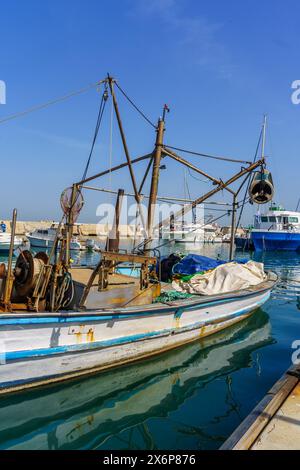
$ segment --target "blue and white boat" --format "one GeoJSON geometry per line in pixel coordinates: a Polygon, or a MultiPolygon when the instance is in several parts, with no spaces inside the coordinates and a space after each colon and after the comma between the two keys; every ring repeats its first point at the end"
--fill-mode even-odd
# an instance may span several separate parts
{"type": "MultiPolygon", "coordinates": [[[[131,303],[129,299],[141,297],[138,286],[139,280],[125,275],[113,274],[115,285],[99,293],[96,286],[92,288],[84,310],[78,306],[76,299],[80,298],[94,270],[85,268],[74,268],[69,271],[73,281],[75,303],[73,308],[54,312],[44,311],[35,312],[23,310],[16,310],[12,312],[1,312],[0,327],[1,364],[0,369],[0,395],[8,393],[88,375],[149,357],[201,339],[222,330],[247,318],[268,300],[270,293],[276,282],[276,275],[268,272],[265,279],[257,285],[225,294],[213,295],[193,295],[186,299],[152,303],[140,305],[136,301],[131,303]]],[[[161,283],[162,291],[170,289],[170,285],[161,283]]],[[[41,259],[35,258],[34,265],[41,264],[41,259]]],[[[145,293],[152,291],[154,286],[150,286],[145,293]]],[[[20,284],[19,292],[25,286],[20,284]]]]}
{"type": "Polygon", "coordinates": [[[300,250],[300,212],[286,211],[281,206],[271,205],[269,211],[263,215],[257,214],[255,217],[254,227],[251,232],[251,240],[252,240],[256,251],[272,251],[276,250],[295,251],[300,250]]]}

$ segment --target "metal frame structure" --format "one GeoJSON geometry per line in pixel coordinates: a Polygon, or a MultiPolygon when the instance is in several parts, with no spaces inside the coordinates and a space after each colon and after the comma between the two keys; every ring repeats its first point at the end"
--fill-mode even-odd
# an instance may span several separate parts
{"type": "MultiPolygon", "coordinates": [[[[102,190],[98,188],[87,186],[88,183],[105,175],[114,172],[123,168],[128,168],[134,193],[130,194],[135,198],[142,223],[144,234],[144,251],[149,249],[154,228],[160,229],[171,221],[169,217],[154,227],[154,212],[156,201],[162,199],[158,195],[158,187],[159,181],[161,160],[166,157],[170,158],[185,166],[208,179],[212,182],[215,187],[203,195],[185,205],[186,206],[175,214],[175,219],[182,216],[220,191],[225,190],[232,195],[232,208],[230,254],[230,259],[232,259],[234,242],[236,218],[236,213],[238,205],[237,201],[237,197],[241,190],[253,171],[260,167],[265,167],[264,144],[260,160],[251,163],[245,162],[247,166],[244,167],[225,182],[214,177],[176,153],[170,148],[164,144],[163,140],[165,129],[165,118],[167,107],[165,106],[163,110],[163,116],[158,121],[156,128],[156,140],[154,149],[151,153],[132,159],[130,155],[114,88],[115,79],[109,75],[106,79],[100,82],[106,83],[109,87],[115,113],[126,159],[126,162],[113,167],[91,176],[85,178],[73,184],[72,196],[72,200],[75,200],[78,189],[82,188],[94,190],[102,190]],[[144,174],[139,188],[138,188],[133,167],[134,164],[147,159],[150,159],[144,174]],[[152,166],[150,194],[145,196],[141,193],[150,170],[152,166]],[[143,219],[143,214],[140,205],[143,197],[149,199],[148,208],[147,223],[143,219]],[[244,176],[246,177],[236,192],[229,186],[244,176]]],[[[69,265],[69,247],[73,229],[72,212],[71,210],[67,222],[67,241],[66,264],[69,265]]],[[[242,160],[236,160],[228,159],[229,161],[242,162],[242,160]]],[[[264,136],[266,122],[264,120],[264,136]]]]}

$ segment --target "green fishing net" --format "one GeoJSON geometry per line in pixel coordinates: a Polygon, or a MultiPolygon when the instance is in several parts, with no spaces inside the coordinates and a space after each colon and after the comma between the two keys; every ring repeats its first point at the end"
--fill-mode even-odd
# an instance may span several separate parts
{"type": "Polygon", "coordinates": [[[192,296],[192,294],[182,292],[174,291],[176,290],[172,290],[164,292],[154,300],[154,303],[162,302],[160,303],[170,302],[181,299],[185,299],[188,298],[192,296]]]}

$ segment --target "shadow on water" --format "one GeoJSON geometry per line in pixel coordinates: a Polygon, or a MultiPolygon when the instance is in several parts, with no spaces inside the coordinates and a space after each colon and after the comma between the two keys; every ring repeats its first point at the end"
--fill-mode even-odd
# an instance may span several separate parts
{"type": "Polygon", "coordinates": [[[224,331],[161,356],[81,380],[2,398],[0,402],[0,449],[59,449],[108,448],[110,439],[115,439],[122,448],[156,448],[157,433],[151,432],[146,421],[152,418],[169,418],[176,429],[177,435],[187,437],[191,435],[204,442],[208,440],[222,442],[223,438],[210,433],[199,425],[184,424],[185,415],[179,420],[172,417],[174,412],[210,383],[221,377],[226,377],[226,387],[225,408],[212,419],[216,423],[221,421],[232,413],[236,413],[240,422],[239,405],[232,391],[230,373],[245,368],[254,367],[252,353],[265,346],[272,344],[271,329],[268,315],[260,309],[248,319],[224,331]],[[124,430],[128,431],[124,438],[124,430]]]}

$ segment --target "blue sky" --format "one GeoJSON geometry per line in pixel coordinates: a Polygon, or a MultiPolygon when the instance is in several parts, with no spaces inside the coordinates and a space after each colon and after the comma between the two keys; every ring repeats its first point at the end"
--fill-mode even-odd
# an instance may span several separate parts
{"type": "MultiPolygon", "coordinates": [[[[277,0],[226,0],[209,1],[183,0],[117,0],[110,2],[98,0],[26,0],[12,0],[1,3],[0,53],[0,79],[7,83],[7,105],[0,105],[0,120],[6,116],[96,82],[110,72],[153,121],[157,119],[165,102],[172,109],[167,118],[166,142],[175,146],[248,160],[253,158],[263,114],[267,112],[269,121],[266,152],[276,185],[276,200],[293,210],[299,197],[299,131],[300,107],[291,103],[291,83],[300,78],[298,22],[300,7],[297,1],[284,2],[277,0]]],[[[81,177],[90,147],[100,98],[100,94],[94,89],[70,100],[0,125],[1,172],[0,197],[0,218],[9,217],[13,207],[19,208],[19,219],[59,219],[59,196],[62,190],[81,177]]],[[[152,149],[155,136],[152,128],[139,119],[120,96],[120,107],[132,157],[144,154],[152,149]]],[[[109,102],[90,171],[105,169],[109,164],[109,134],[110,106],[109,102]]],[[[184,196],[183,169],[167,161],[168,172],[162,172],[159,194],[184,196]]],[[[224,178],[239,168],[237,164],[228,164],[192,157],[191,161],[216,176],[224,178]]],[[[90,204],[84,210],[81,220],[96,221],[96,205],[108,198],[97,194],[86,196],[90,204]]],[[[98,185],[131,190],[127,172],[122,172],[110,182],[106,178],[98,185]]],[[[113,130],[113,165],[125,160],[114,123],[113,130]]],[[[190,192],[195,197],[211,187],[208,183],[188,177],[190,192]]],[[[136,170],[139,178],[144,167],[140,165],[136,170]]],[[[249,218],[253,208],[246,210],[249,218]]],[[[216,200],[225,199],[221,194],[216,200]]]]}

